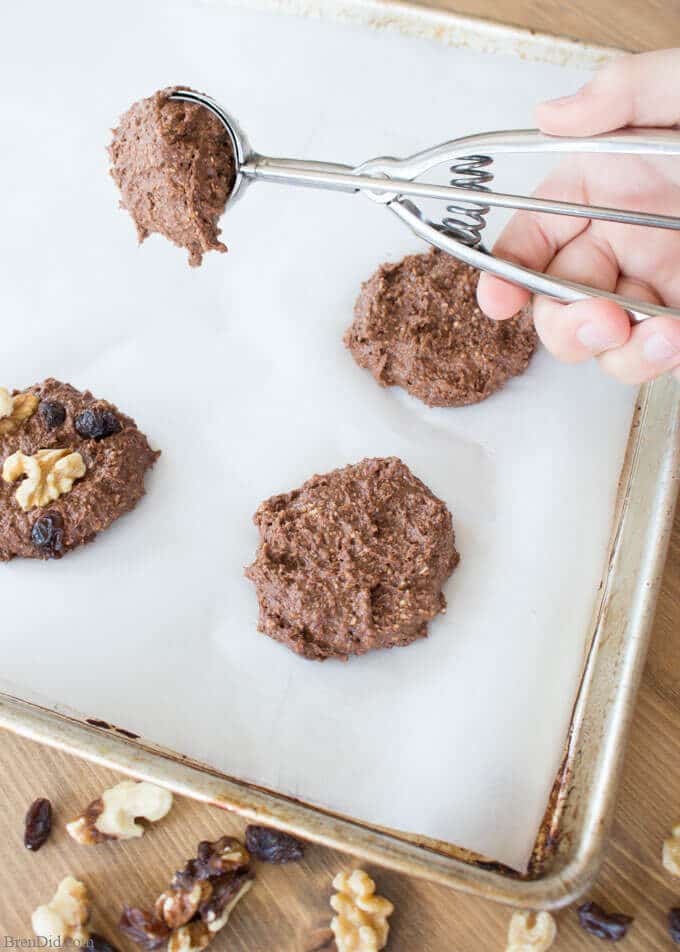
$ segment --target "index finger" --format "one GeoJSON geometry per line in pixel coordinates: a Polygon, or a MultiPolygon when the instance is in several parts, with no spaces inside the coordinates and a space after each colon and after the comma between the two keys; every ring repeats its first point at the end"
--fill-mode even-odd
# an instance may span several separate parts
{"type": "MultiPolygon", "coordinates": [[[[493,247],[493,255],[543,273],[559,250],[589,226],[589,219],[524,211],[520,211],[514,215],[493,247]]],[[[480,308],[490,317],[497,320],[506,319],[517,313],[529,301],[530,293],[526,290],[486,273],[481,274],[477,290],[477,297],[480,308]]],[[[534,194],[539,197],[584,204],[588,202],[583,179],[577,160],[572,160],[563,164],[544,181],[534,194]]]]}
{"type": "Polygon", "coordinates": [[[537,122],[542,131],[553,135],[572,136],[587,136],[606,132],[627,126],[672,126],[680,122],[680,49],[668,49],[658,51],[621,56],[597,72],[593,78],[574,95],[543,103],[537,107],[537,122]]]}

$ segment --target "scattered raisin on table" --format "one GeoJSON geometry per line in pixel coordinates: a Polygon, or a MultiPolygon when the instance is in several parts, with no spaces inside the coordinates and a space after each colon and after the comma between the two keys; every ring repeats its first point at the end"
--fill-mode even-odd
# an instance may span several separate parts
{"type": "Polygon", "coordinates": [[[49,837],[52,825],[52,810],[50,801],[45,798],[38,798],[30,806],[25,818],[24,844],[27,849],[34,851],[39,850],[49,837]]]}
{"type": "Polygon", "coordinates": [[[118,952],[118,950],[102,936],[96,933],[91,933],[87,946],[88,952],[118,952]]]}
{"type": "Polygon", "coordinates": [[[282,864],[301,860],[304,854],[304,845],[298,840],[286,833],[265,826],[249,825],[246,829],[246,847],[251,854],[262,861],[275,864],[282,864]]]}
{"type": "Polygon", "coordinates": [[[170,930],[163,920],[139,908],[125,906],[118,924],[119,930],[134,942],[150,952],[165,944],[170,936],[170,930]]]}
{"type": "Polygon", "coordinates": [[[668,920],[670,936],[674,943],[680,945],[680,907],[674,907],[669,910],[668,920]]]}
{"type": "Polygon", "coordinates": [[[54,401],[42,401],[39,406],[39,413],[46,427],[53,429],[59,427],[65,422],[66,416],[66,409],[62,404],[54,401]]]}
{"type": "Polygon", "coordinates": [[[34,545],[47,553],[49,558],[59,558],[63,551],[63,534],[64,524],[61,516],[58,512],[49,510],[37,519],[33,525],[31,532],[31,538],[34,545]]]}
{"type": "Polygon", "coordinates": [[[579,920],[583,929],[590,934],[600,939],[617,942],[624,938],[633,919],[629,916],[615,913],[608,913],[595,902],[588,902],[576,908],[579,920]]]}
{"type": "Polygon", "coordinates": [[[84,438],[99,440],[120,432],[122,425],[115,415],[111,411],[101,408],[87,408],[76,417],[74,425],[78,434],[84,438]]]}

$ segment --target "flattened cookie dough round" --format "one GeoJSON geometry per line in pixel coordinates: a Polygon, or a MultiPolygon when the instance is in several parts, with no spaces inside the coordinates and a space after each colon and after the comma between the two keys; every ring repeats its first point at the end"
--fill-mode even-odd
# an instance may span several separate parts
{"type": "Polygon", "coordinates": [[[7,561],[17,556],[42,559],[58,558],[94,537],[135,506],[144,493],[144,476],[160,454],[153,450],[132,419],[119,411],[114,405],[53,379],[49,379],[10,397],[5,390],[0,392],[0,561],[7,561]]]}
{"type": "Polygon", "coordinates": [[[479,271],[434,248],[430,253],[408,256],[399,262],[385,264],[363,285],[355,306],[355,320],[343,339],[360,367],[368,369],[382,386],[400,386],[428,405],[454,407],[480,402],[503,387],[510,378],[524,372],[536,347],[537,337],[528,307],[516,317],[503,321],[493,321],[482,313],[475,300],[479,271]]]}
{"type": "Polygon", "coordinates": [[[229,136],[221,122],[203,106],[170,99],[170,94],[179,87],[170,87],[136,103],[122,116],[109,148],[112,176],[121,191],[121,206],[129,212],[135,222],[140,243],[152,233],[160,233],[177,245],[189,250],[189,264],[199,266],[204,252],[211,250],[225,252],[228,248],[219,240],[220,230],[216,225],[223,212],[235,178],[235,160],[229,136]]]}
{"type": "Polygon", "coordinates": [[[261,535],[255,560],[245,573],[255,583],[260,609],[258,629],[309,659],[346,658],[375,649],[406,645],[427,635],[427,623],[446,608],[442,586],[459,562],[451,516],[446,506],[398,458],[376,458],[310,478],[300,489],[270,498],[259,507],[253,519],[261,535]]]}

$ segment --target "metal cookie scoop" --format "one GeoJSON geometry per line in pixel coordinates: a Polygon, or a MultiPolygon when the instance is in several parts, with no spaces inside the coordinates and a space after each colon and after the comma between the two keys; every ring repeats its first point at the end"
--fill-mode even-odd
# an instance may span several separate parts
{"type": "Polygon", "coordinates": [[[494,155],[504,153],[568,152],[680,156],[680,129],[630,129],[587,138],[552,137],[535,130],[514,130],[476,134],[452,140],[404,159],[376,158],[356,167],[341,164],[261,156],[253,150],[237,122],[213,99],[190,90],[176,90],[170,98],[202,105],[216,115],[230,135],[237,175],[227,205],[233,202],[252,179],[347,192],[360,192],[379,203],[385,204],[419,237],[468,264],[538,293],[567,303],[589,298],[606,298],[624,307],[634,323],[656,315],[680,318],[680,309],[652,304],[547,275],[494,257],[479,245],[490,207],[520,209],[577,217],[680,230],[680,218],[605,207],[583,205],[491,191],[487,183],[494,177],[490,169],[494,155]],[[429,219],[415,203],[418,198],[444,201],[446,210],[438,223],[429,219]],[[455,174],[449,186],[417,181],[421,176],[444,164],[455,174]]]}

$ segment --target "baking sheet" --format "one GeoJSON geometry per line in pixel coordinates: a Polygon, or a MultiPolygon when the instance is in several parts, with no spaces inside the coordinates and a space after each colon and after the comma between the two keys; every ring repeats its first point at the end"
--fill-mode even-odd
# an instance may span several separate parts
{"type": "MultiPolygon", "coordinates": [[[[0,280],[4,335],[0,380],[21,387],[52,374],[119,403],[164,451],[143,504],[91,546],[58,563],[1,565],[5,619],[0,636],[4,677],[16,693],[38,695],[136,730],[148,738],[238,776],[373,822],[458,843],[520,869],[527,861],[561,754],[606,547],[618,476],[635,397],[634,391],[602,378],[594,366],[562,367],[540,352],[528,373],[483,405],[463,410],[428,410],[399,391],[380,391],[340,344],[359,284],[380,262],[420,248],[391,215],[358,197],[254,186],[223,221],[229,256],[209,256],[201,270],[189,270],[183,253],[154,237],[140,250],[106,173],[107,129],[131,100],[176,81],[209,91],[238,115],[256,146],[275,153],[353,162],[381,153],[403,154],[472,130],[530,125],[533,100],[566,92],[583,77],[575,70],[474,53],[364,28],[184,4],[123,3],[108,11],[73,2],[44,10],[42,30],[33,34],[28,11],[12,6],[5,35],[15,38],[0,64],[6,90],[0,166],[6,182],[0,280]],[[252,587],[241,575],[258,541],[249,517],[263,497],[295,487],[309,475],[371,455],[399,455],[452,508],[462,562],[446,589],[450,611],[431,625],[431,638],[409,648],[324,666],[299,659],[255,632],[257,609],[252,587]]],[[[527,188],[538,170],[521,166],[501,181],[527,188]]]]}

